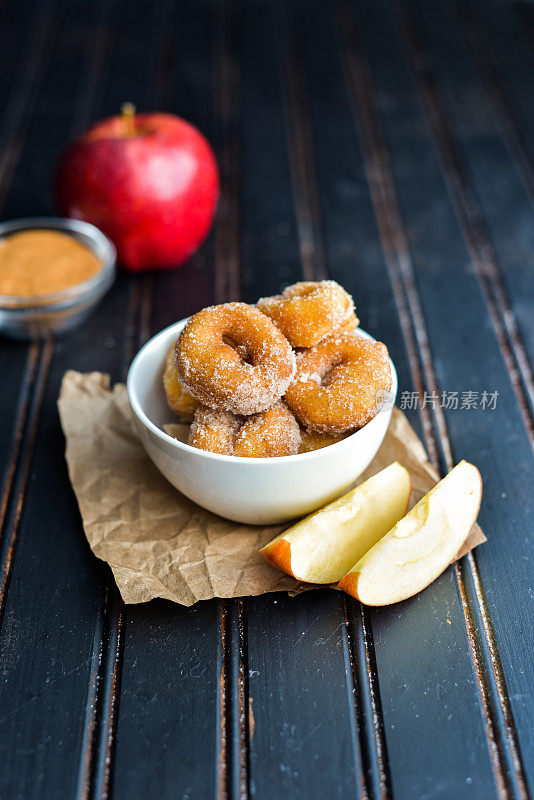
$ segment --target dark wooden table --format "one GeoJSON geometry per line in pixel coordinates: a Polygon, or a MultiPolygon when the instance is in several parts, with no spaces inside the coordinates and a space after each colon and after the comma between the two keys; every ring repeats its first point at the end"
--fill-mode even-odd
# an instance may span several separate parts
{"type": "Polygon", "coordinates": [[[291,2],[191,0],[3,0],[0,10],[0,212],[3,218],[52,213],[51,172],[66,141],[128,99],[144,109],[168,109],[195,122],[215,144],[222,173],[223,194],[213,236],[187,266],[175,273],[120,278],[85,328],[55,343],[1,343],[0,736],[0,796],[2,800],[255,798],[269,800],[329,798],[523,800],[534,785],[533,622],[532,590],[534,278],[534,6],[528,3],[463,0],[456,2],[291,2]],[[271,294],[292,281],[327,277],[337,279],[354,294],[363,327],[386,342],[399,371],[399,399],[440,470],[465,457],[480,466],[486,488],[480,519],[489,541],[409,602],[375,611],[330,591],[202,603],[187,609],[163,602],[124,607],[108,571],[89,551],[66,473],[56,401],[64,370],[102,370],[121,381],[133,354],[152,333],[212,302],[271,294]]]}

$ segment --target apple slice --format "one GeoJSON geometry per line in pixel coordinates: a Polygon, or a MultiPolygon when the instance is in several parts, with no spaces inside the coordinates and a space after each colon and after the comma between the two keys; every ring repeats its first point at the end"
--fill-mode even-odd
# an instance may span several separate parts
{"type": "Polygon", "coordinates": [[[339,584],[339,588],[368,605],[379,606],[399,602],[416,594],[437,578],[453,560],[466,539],[478,515],[482,493],[482,482],[478,468],[463,460],[442,480],[402,519],[356,563],[339,584]]]}
{"type": "Polygon", "coordinates": [[[268,543],[260,552],[267,561],[283,571],[303,581],[322,584],[337,582],[358,559],[366,552],[406,513],[411,489],[411,480],[408,471],[397,461],[350,492],[304,519],[268,543]]]}

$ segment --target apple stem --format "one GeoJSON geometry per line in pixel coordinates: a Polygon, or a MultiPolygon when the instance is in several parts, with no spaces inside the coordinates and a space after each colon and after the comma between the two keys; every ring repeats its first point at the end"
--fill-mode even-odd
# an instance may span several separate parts
{"type": "Polygon", "coordinates": [[[134,120],[136,112],[136,108],[134,104],[130,102],[126,102],[121,105],[121,116],[124,124],[124,128],[126,136],[131,137],[135,136],[134,120]]]}

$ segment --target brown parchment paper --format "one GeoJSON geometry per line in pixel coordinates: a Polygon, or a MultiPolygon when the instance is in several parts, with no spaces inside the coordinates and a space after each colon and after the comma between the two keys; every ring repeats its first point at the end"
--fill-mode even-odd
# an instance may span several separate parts
{"type": "MultiPolygon", "coordinates": [[[[78,501],[86,537],[94,554],[110,565],[125,603],[138,603],[161,597],[185,605],[216,597],[238,597],[276,591],[298,592],[316,587],[300,583],[266,563],[257,551],[284,527],[282,526],[256,527],[227,521],[201,508],[182,495],[166,481],[147,456],[136,434],[125,386],[120,384],[110,388],[108,376],[101,373],[82,374],[70,371],[64,375],[58,406],[66,443],[66,457],[71,482],[78,501]]],[[[392,420],[381,449],[358,483],[398,459],[412,473],[412,505],[437,482],[439,476],[427,460],[424,447],[402,413],[394,408],[392,420]]],[[[459,556],[486,540],[482,532],[475,524],[459,556]]],[[[167,428],[178,437],[183,434],[183,427],[167,428]]]]}

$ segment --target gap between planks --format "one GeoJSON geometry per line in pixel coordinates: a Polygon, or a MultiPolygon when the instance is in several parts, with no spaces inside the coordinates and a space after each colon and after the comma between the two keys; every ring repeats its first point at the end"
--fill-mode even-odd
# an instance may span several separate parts
{"type": "Polygon", "coordinates": [[[246,800],[249,796],[249,742],[253,721],[249,696],[248,676],[246,666],[248,661],[243,600],[239,599],[219,600],[220,612],[220,649],[218,654],[219,676],[219,716],[218,723],[217,794],[219,800],[246,800]]]}
{"type": "Polygon", "coordinates": [[[51,362],[53,347],[51,340],[47,340],[43,346],[36,343],[31,345],[22,386],[13,440],[13,451],[7,470],[0,509],[1,519],[0,536],[0,626],[2,621],[11,571],[16,550],[16,546],[34,451],[41,410],[51,362]]]}
{"type": "MultiPolygon", "coordinates": [[[[337,15],[343,43],[344,72],[356,127],[360,134],[360,140],[372,198],[396,299],[400,300],[399,314],[407,346],[414,385],[418,386],[422,380],[419,357],[422,363],[424,376],[432,392],[438,390],[427,334],[421,310],[421,303],[416,287],[407,237],[398,203],[393,176],[387,165],[390,161],[372,86],[370,69],[360,40],[356,32],[358,28],[345,3],[339,2],[337,15]],[[414,352],[412,338],[414,334],[419,350],[414,352]]],[[[491,657],[485,664],[497,687],[497,693],[506,724],[498,743],[494,732],[499,723],[490,702],[491,690],[486,681],[486,674],[481,668],[473,621],[466,595],[465,584],[461,568],[456,564],[455,574],[462,605],[472,660],[483,709],[489,750],[499,797],[503,800],[512,796],[505,768],[506,759],[502,751],[503,744],[509,748],[519,797],[526,797],[522,791],[525,784],[518,753],[517,740],[495,640],[492,636],[486,641],[491,657]]],[[[448,470],[453,466],[452,451],[443,410],[434,409],[434,420],[437,431],[437,440],[432,427],[423,421],[425,440],[433,462],[437,465],[436,453],[440,444],[448,470]]],[[[483,633],[486,637],[492,630],[489,612],[481,590],[477,595],[478,613],[483,622],[483,633]]],[[[467,560],[475,585],[482,587],[474,555],[470,554],[467,560]]]]}
{"type": "Polygon", "coordinates": [[[355,707],[355,760],[359,767],[360,779],[359,793],[361,800],[389,800],[391,796],[391,779],[388,764],[383,717],[378,686],[378,675],[371,629],[367,611],[362,604],[351,600],[343,594],[340,598],[344,620],[343,635],[345,658],[347,665],[348,691],[352,694],[355,707]]]}
{"type": "Polygon", "coordinates": [[[238,125],[240,104],[240,68],[238,52],[237,31],[238,0],[221,0],[215,40],[214,67],[214,110],[217,148],[221,181],[221,193],[215,229],[215,300],[217,304],[239,300],[241,296],[240,200],[239,196],[240,176],[240,150],[238,125]]]}
{"type": "MultiPolygon", "coordinates": [[[[240,6],[238,0],[221,0],[218,14],[214,47],[214,99],[215,137],[221,177],[221,194],[215,228],[215,300],[216,304],[241,300],[241,268],[240,159],[239,124],[241,101],[241,71],[239,59],[238,21],[240,6]]],[[[245,638],[246,625],[243,601],[239,599],[219,600],[220,612],[221,648],[218,659],[220,672],[219,691],[219,717],[217,747],[217,793],[219,800],[246,800],[249,796],[249,744],[251,704],[248,692],[247,653],[245,638]]]]}

